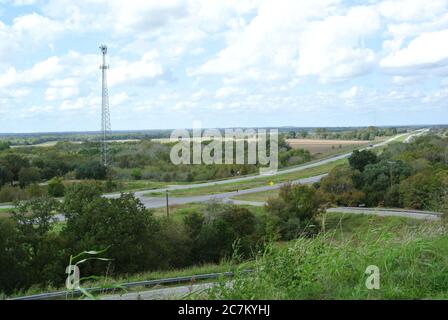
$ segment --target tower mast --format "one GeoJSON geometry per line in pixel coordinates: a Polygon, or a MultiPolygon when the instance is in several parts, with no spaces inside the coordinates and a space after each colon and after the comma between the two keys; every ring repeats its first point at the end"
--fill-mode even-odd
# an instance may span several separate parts
{"type": "Polygon", "coordinates": [[[110,115],[109,106],[108,90],[107,85],[107,72],[106,72],[109,67],[106,63],[107,45],[102,45],[99,47],[102,53],[103,62],[100,68],[102,71],[102,105],[101,128],[101,151],[102,163],[104,166],[108,166],[109,162],[107,140],[109,139],[111,131],[110,115]]]}

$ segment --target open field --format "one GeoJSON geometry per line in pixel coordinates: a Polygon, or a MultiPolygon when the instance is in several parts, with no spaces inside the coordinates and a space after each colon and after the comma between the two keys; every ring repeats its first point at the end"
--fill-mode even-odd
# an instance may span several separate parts
{"type": "Polygon", "coordinates": [[[292,148],[299,149],[304,149],[309,151],[312,155],[330,152],[334,150],[340,150],[350,148],[354,148],[360,146],[366,145],[370,143],[369,141],[347,140],[334,140],[312,139],[287,139],[286,141],[292,148]]]}

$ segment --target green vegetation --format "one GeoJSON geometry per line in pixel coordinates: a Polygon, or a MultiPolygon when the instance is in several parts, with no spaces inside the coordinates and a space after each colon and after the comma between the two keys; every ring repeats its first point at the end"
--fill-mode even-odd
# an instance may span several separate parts
{"type": "MultiPolygon", "coordinates": [[[[306,178],[326,173],[336,166],[346,163],[348,159],[340,159],[333,162],[299,171],[272,176],[262,176],[254,177],[254,179],[230,183],[213,185],[205,187],[201,187],[175,190],[170,191],[170,196],[177,197],[191,196],[229,192],[240,190],[253,188],[261,186],[265,186],[271,183],[289,182],[294,180],[306,178]]],[[[150,192],[145,196],[163,196],[165,193],[150,192]]]]}
{"type": "Polygon", "coordinates": [[[94,183],[68,185],[63,203],[51,198],[46,197],[20,203],[13,211],[11,219],[0,219],[0,287],[2,292],[9,293],[26,290],[31,287],[37,288],[58,287],[65,282],[64,269],[71,253],[108,248],[107,255],[112,261],[109,267],[95,261],[89,261],[83,264],[81,272],[85,275],[104,275],[122,277],[141,272],[169,270],[203,264],[218,263],[224,259],[232,258],[239,262],[249,259],[265,242],[265,221],[247,208],[217,203],[210,203],[197,207],[184,208],[177,218],[156,217],[151,210],[147,210],[140,201],[130,194],[122,194],[118,199],[109,199],[101,197],[101,189],[94,183]],[[64,214],[67,219],[63,224],[54,220],[56,214],[64,214]],[[239,255],[234,257],[234,251],[238,248],[239,255]]]}
{"type": "Polygon", "coordinates": [[[238,200],[249,201],[260,202],[264,202],[271,198],[278,196],[278,190],[268,190],[270,191],[266,191],[260,192],[241,195],[240,195],[232,197],[232,199],[238,200]]]}
{"type": "Polygon", "coordinates": [[[270,246],[262,252],[256,261],[255,272],[248,274],[241,274],[234,278],[232,286],[226,286],[222,283],[210,292],[210,298],[229,299],[447,299],[448,285],[448,238],[445,230],[436,225],[424,225],[419,228],[414,228],[411,233],[406,230],[398,234],[381,227],[369,229],[367,233],[358,232],[355,237],[338,237],[338,231],[323,233],[314,238],[300,238],[287,246],[270,246]],[[366,278],[365,269],[371,265],[379,266],[380,274],[380,290],[368,290],[365,285],[366,278]]]}
{"type": "MultiPolygon", "coordinates": [[[[232,287],[218,287],[211,292],[211,297],[234,298],[445,298],[448,287],[447,264],[448,243],[445,219],[431,223],[395,218],[325,214],[325,207],[338,205],[399,206],[447,212],[448,138],[429,134],[410,143],[389,145],[379,156],[368,151],[356,152],[353,157],[302,171],[232,183],[177,191],[192,195],[285,182],[331,171],[321,182],[310,185],[286,184],[262,207],[237,206],[215,202],[172,207],[168,218],[164,209],[148,210],[133,194],[123,194],[113,199],[101,197],[106,186],[117,182],[108,171],[104,180],[68,183],[55,175],[45,186],[31,182],[23,188],[17,186],[22,168],[39,168],[39,173],[45,172],[35,162],[34,150],[28,157],[10,153],[0,155],[4,170],[2,177],[18,177],[4,183],[0,193],[13,189],[34,194],[31,200],[19,202],[9,218],[0,219],[0,291],[8,294],[62,287],[65,279],[64,271],[70,255],[80,252],[108,248],[107,255],[111,260],[107,265],[94,260],[83,263],[81,274],[106,276],[111,285],[125,279],[161,275],[187,268],[192,274],[204,265],[219,269],[219,263],[226,261],[223,270],[248,262],[256,273],[238,275],[232,287]],[[376,264],[382,272],[382,290],[365,290],[365,268],[376,264]],[[64,194],[63,203],[53,197],[64,194]],[[65,216],[66,222],[55,221],[61,215],[65,216]]],[[[94,168],[93,162],[81,161],[85,173],[94,168]]],[[[132,175],[139,179],[145,169],[132,175]]],[[[79,156],[77,152],[66,152],[67,156],[79,156]]],[[[34,176],[25,170],[24,177],[34,176]]],[[[77,169],[73,167],[70,174],[76,174],[77,169]]]]}
{"type": "MultiPolygon", "coordinates": [[[[127,191],[148,188],[164,187],[168,184],[179,184],[223,179],[254,174],[258,172],[260,164],[244,165],[173,165],[170,160],[171,143],[159,143],[148,139],[158,137],[169,137],[169,131],[155,131],[153,132],[138,132],[114,133],[110,143],[111,165],[108,170],[100,163],[100,147],[98,133],[37,134],[5,135],[0,138],[0,202],[8,202],[31,199],[46,194],[51,195],[52,190],[48,190],[46,185],[52,178],[62,178],[64,184],[77,183],[81,180],[101,180],[103,192],[127,191]],[[45,147],[10,147],[15,144],[28,146],[36,143],[45,144],[45,147]],[[114,141],[114,139],[135,139],[125,143],[114,141]],[[2,193],[3,188],[8,189],[2,193]]],[[[314,155],[303,149],[293,149],[284,141],[288,134],[282,133],[279,140],[279,162],[281,168],[295,166],[333,154],[342,152],[342,150],[332,150],[314,155]]],[[[395,131],[379,129],[365,129],[383,136],[395,131]]],[[[347,132],[357,132],[362,129],[344,131],[347,132]]],[[[211,142],[204,141],[203,147],[211,142]]],[[[245,141],[245,150],[249,147],[245,141]]],[[[341,135],[339,130],[335,135],[341,135]]],[[[351,145],[350,150],[356,147],[351,145]]],[[[335,132],[328,130],[329,134],[335,132]]]]}
{"type": "Polygon", "coordinates": [[[379,157],[370,151],[354,152],[349,161],[350,166],[338,166],[331,171],[327,177],[323,178],[318,186],[322,201],[331,204],[351,206],[363,204],[369,207],[385,206],[390,207],[399,207],[442,212],[448,212],[448,156],[448,139],[433,135],[418,137],[414,142],[407,144],[393,144],[388,146],[379,157]]]}
{"type": "Polygon", "coordinates": [[[291,130],[286,134],[288,138],[304,138],[327,139],[354,140],[374,140],[378,137],[391,136],[395,135],[399,133],[405,132],[406,128],[380,128],[371,126],[366,128],[350,129],[342,129],[338,130],[325,128],[319,128],[312,130],[291,130]]]}

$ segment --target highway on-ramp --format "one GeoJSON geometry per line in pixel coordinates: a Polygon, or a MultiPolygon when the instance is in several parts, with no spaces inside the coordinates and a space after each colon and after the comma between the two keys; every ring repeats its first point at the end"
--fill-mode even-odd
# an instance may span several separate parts
{"type": "MultiPolygon", "coordinates": [[[[158,208],[166,206],[166,197],[154,197],[146,196],[148,192],[157,193],[174,190],[197,188],[252,180],[259,178],[265,178],[267,175],[258,175],[256,176],[248,176],[204,183],[171,186],[167,188],[154,189],[150,190],[141,190],[134,193],[143,203],[147,208],[158,208]]],[[[230,198],[239,195],[255,193],[278,189],[287,182],[271,185],[269,185],[229,192],[194,196],[174,197],[169,197],[169,205],[178,205],[197,202],[204,202],[212,200],[218,200],[232,202],[236,204],[252,204],[245,201],[230,200],[230,198]]],[[[344,154],[321,160],[307,164],[291,168],[278,171],[271,175],[279,175],[296,172],[324,165],[341,159],[348,158],[353,152],[349,152],[344,154]]],[[[318,182],[328,174],[322,174],[315,176],[291,181],[291,183],[299,183],[304,184],[318,182]]],[[[361,149],[370,149],[384,146],[408,134],[408,133],[393,136],[389,139],[371,146],[361,149]]],[[[412,135],[420,134],[425,129],[415,130],[412,135]]],[[[118,193],[106,195],[109,197],[119,197],[118,193]]],[[[252,203],[254,206],[257,203],[252,203]]]]}
{"type": "MultiPolygon", "coordinates": [[[[132,192],[137,196],[143,196],[149,192],[156,193],[160,193],[162,192],[176,190],[188,189],[205,187],[232,183],[245,181],[249,181],[270,176],[276,176],[301,171],[320,166],[342,159],[349,158],[352,152],[334,156],[324,159],[291,168],[278,170],[277,172],[269,175],[254,175],[209,182],[180,185],[172,185],[168,187],[155,189],[149,189],[136,191],[132,192]]],[[[361,149],[359,150],[365,150],[384,146],[404,136],[409,135],[409,133],[402,134],[399,134],[384,141],[361,149]]],[[[110,198],[119,197],[120,193],[113,193],[105,195],[105,196],[110,198]]],[[[413,132],[412,135],[415,135],[426,129],[420,129],[413,132]]]]}
{"type": "MultiPolygon", "coordinates": [[[[166,201],[165,197],[149,197],[145,195],[149,193],[161,193],[167,191],[186,189],[199,188],[245,181],[249,181],[270,176],[275,176],[297,172],[324,165],[342,159],[348,158],[353,152],[349,152],[344,154],[338,155],[299,166],[280,170],[270,175],[254,175],[209,182],[181,185],[174,185],[164,188],[140,190],[132,192],[149,208],[157,208],[166,206],[166,201]]],[[[203,202],[213,200],[213,199],[243,203],[242,201],[230,200],[229,198],[239,195],[254,193],[278,189],[286,183],[279,183],[272,186],[262,186],[254,188],[222,193],[195,196],[179,197],[170,197],[169,201],[169,205],[176,205],[197,202],[203,202]]],[[[428,129],[415,130],[412,134],[406,133],[397,135],[377,144],[360,149],[361,150],[376,148],[384,146],[407,135],[411,136],[418,135],[427,132],[428,129]]],[[[326,174],[290,181],[293,183],[312,183],[320,181],[326,174]]],[[[103,195],[109,198],[116,198],[120,196],[120,193],[112,193],[103,195]]],[[[14,206],[8,205],[0,206],[0,208],[11,208],[14,206]]]]}

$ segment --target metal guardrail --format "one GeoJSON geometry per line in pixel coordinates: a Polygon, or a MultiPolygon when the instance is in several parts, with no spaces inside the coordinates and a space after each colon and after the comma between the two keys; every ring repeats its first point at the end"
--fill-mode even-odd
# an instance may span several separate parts
{"type": "MultiPolygon", "coordinates": [[[[119,285],[124,288],[143,287],[147,287],[151,286],[169,284],[184,283],[193,282],[199,280],[205,280],[216,279],[220,277],[231,277],[236,273],[232,272],[226,272],[222,273],[215,273],[169,278],[153,280],[141,281],[125,283],[119,285]]],[[[9,300],[43,300],[50,299],[63,298],[81,295],[83,293],[79,290],[75,290],[71,291],[61,291],[46,293],[37,294],[33,295],[17,297],[8,299],[9,300]]],[[[96,287],[92,288],[84,289],[90,293],[102,291],[103,293],[117,290],[117,288],[107,288],[96,287]]],[[[254,270],[243,270],[239,273],[248,273],[254,270]]]]}

